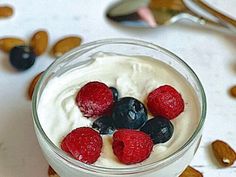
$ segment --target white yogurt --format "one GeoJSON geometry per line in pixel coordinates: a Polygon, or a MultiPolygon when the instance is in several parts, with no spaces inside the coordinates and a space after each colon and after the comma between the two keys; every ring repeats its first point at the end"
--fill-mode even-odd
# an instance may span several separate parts
{"type": "MultiPolygon", "coordinates": [[[[148,159],[137,165],[150,163],[164,158],[175,152],[178,149],[190,138],[197,126],[200,118],[200,111],[199,102],[193,89],[184,77],[171,67],[164,63],[149,57],[139,56],[128,56],[99,53],[93,56],[94,60],[93,62],[85,67],[75,68],[65,73],[59,77],[53,78],[46,86],[41,96],[38,108],[38,116],[43,129],[49,138],[55,145],[59,147],[62,140],[69,132],[76,128],[83,126],[91,126],[94,119],[89,119],[83,116],[75,102],[75,98],[80,88],[87,83],[93,81],[100,81],[106,84],[117,88],[121,97],[130,96],[137,98],[146,105],[146,100],[147,96],[151,91],[160,86],[166,84],[170,85],[180,92],[184,100],[185,104],[184,112],[179,115],[176,119],[171,120],[175,127],[173,137],[167,143],[155,145],[153,151],[148,159]]],[[[111,167],[125,167],[127,166],[119,162],[113,153],[111,143],[112,145],[112,137],[104,134],[103,139],[103,147],[101,155],[95,163],[96,166],[111,167]]],[[[153,116],[149,115],[149,119],[153,116]]]]}

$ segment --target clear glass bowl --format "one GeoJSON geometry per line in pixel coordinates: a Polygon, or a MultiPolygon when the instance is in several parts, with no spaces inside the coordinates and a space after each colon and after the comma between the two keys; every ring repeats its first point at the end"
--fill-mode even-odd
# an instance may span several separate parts
{"type": "Polygon", "coordinates": [[[203,88],[198,78],[194,72],[184,61],[174,54],[167,50],[157,45],[142,41],[129,39],[105,39],[85,44],[80,47],[73,50],[58,59],[51,65],[46,70],[37,84],[33,96],[32,108],[35,131],[40,145],[45,157],[49,163],[61,177],[92,177],[90,176],[99,177],[116,177],[120,176],[125,177],[133,177],[131,176],[140,177],[175,177],[182,173],[182,172],[191,161],[199,145],[201,138],[202,128],[205,120],[206,112],[206,100],[203,88]],[[45,87],[50,80],[55,77],[60,77],[60,75],[69,70],[78,66],[85,67],[91,60],[90,56],[99,51],[117,53],[128,55],[134,55],[149,56],[153,58],[157,58],[163,62],[168,64],[180,73],[193,87],[199,100],[200,106],[200,120],[198,125],[192,136],[189,139],[182,147],[176,150],[176,152],[163,159],[150,164],[147,164],[136,167],[118,168],[106,168],[85,164],[70,157],[55,145],[50,140],[45,133],[40,123],[37,111],[38,104],[39,104],[41,95],[45,87]]]}

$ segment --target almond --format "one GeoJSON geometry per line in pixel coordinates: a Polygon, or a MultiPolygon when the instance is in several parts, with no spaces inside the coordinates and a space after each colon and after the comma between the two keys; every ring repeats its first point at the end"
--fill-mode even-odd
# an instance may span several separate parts
{"type": "Polygon", "coordinates": [[[50,166],[49,165],[48,172],[48,177],[59,177],[52,167],[50,166]]]}
{"type": "Polygon", "coordinates": [[[231,166],[235,161],[236,159],[236,154],[234,150],[226,143],[220,140],[217,140],[213,142],[212,145],[213,152],[216,158],[221,165],[225,167],[231,166]]]}
{"type": "Polygon", "coordinates": [[[234,87],[233,85],[230,89],[230,93],[232,97],[236,97],[236,84],[234,87]]]}
{"type": "Polygon", "coordinates": [[[190,166],[188,166],[185,170],[179,177],[203,177],[203,174],[192,167],[190,166]]]}
{"type": "Polygon", "coordinates": [[[9,6],[0,6],[0,18],[4,18],[9,17],[13,15],[13,8],[9,6]]]}
{"type": "Polygon", "coordinates": [[[45,31],[37,31],[32,37],[30,43],[30,44],[33,49],[34,53],[38,56],[42,55],[46,50],[48,46],[48,33],[45,31]]]}
{"type": "Polygon", "coordinates": [[[38,74],[33,78],[33,79],[30,84],[28,90],[28,96],[30,100],[32,100],[32,96],[36,85],[38,81],[39,80],[41,75],[42,75],[43,72],[42,72],[38,74]]]}
{"type": "Polygon", "coordinates": [[[53,46],[52,51],[53,56],[58,57],[62,56],[63,54],[76,47],[80,46],[81,42],[81,38],[80,37],[72,36],[71,37],[67,37],[60,40],[53,46]]]}
{"type": "Polygon", "coordinates": [[[10,37],[6,37],[8,38],[4,38],[0,39],[0,49],[4,51],[5,52],[9,52],[13,47],[21,45],[24,45],[25,43],[22,39],[18,38],[10,37]]]}

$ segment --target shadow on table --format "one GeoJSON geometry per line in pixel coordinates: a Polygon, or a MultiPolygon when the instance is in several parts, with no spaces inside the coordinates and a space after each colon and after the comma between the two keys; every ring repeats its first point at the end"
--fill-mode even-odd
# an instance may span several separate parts
{"type": "Polygon", "coordinates": [[[1,71],[4,72],[13,73],[17,73],[17,72],[11,65],[9,61],[9,58],[7,54],[4,54],[2,58],[1,56],[0,65],[2,66],[1,69],[2,67],[1,71]]]}

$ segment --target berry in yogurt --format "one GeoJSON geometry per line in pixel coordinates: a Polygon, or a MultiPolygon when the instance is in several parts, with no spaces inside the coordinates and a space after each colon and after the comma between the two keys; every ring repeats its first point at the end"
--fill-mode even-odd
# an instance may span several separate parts
{"type": "Polygon", "coordinates": [[[173,119],[177,117],[179,114],[183,112],[184,108],[184,102],[180,93],[177,92],[176,89],[169,85],[163,85],[165,86],[161,86],[152,91],[148,96],[147,101],[147,106],[149,110],[152,114],[154,116],[161,116],[165,117],[169,119],[173,119]]]}
{"type": "Polygon", "coordinates": [[[91,117],[95,118],[107,114],[111,111],[113,103],[113,94],[112,92],[106,84],[96,81],[92,82],[90,82],[83,86],[79,91],[77,95],[76,100],[77,104],[80,109],[80,110],[84,115],[86,117],[91,117]]]}
{"type": "Polygon", "coordinates": [[[103,116],[97,119],[93,122],[92,127],[93,128],[99,131],[100,134],[112,134],[115,130],[114,124],[112,118],[109,116],[103,116]]]}
{"type": "Polygon", "coordinates": [[[153,148],[153,143],[150,137],[145,133],[137,130],[125,129],[121,129],[117,131],[116,131],[113,136],[113,141],[112,145],[113,151],[117,158],[123,163],[128,165],[138,163],[143,161],[149,157],[153,148]]]}
{"type": "Polygon", "coordinates": [[[117,129],[120,128],[137,129],[141,127],[147,119],[147,111],[143,103],[136,99],[132,97],[124,97],[115,102],[112,112],[112,117],[114,124],[117,129]]]}
{"type": "Polygon", "coordinates": [[[99,158],[101,151],[103,143],[102,144],[102,139],[99,133],[91,128],[87,127],[80,127],[70,132],[63,140],[61,144],[61,148],[70,155],[76,159],[80,161],[88,164],[92,164],[93,163],[99,158]]]}
{"type": "Polygon", "coordinates": [[[114,87],[110,87],[108,88],[112,91],[113,97],[113,99],[116,103],[117,100],[118,102],[119,94],[118,90],[114,87]]]}
{"type": "Polygon", "coordinates": [[[160,117],[155,117],[148,120],[143,126],[140,130],[148,134],[152,139],[154,144],[164,143],[168,141],[172,136],[174,132],[174,127],[170,120],[167,119],[167,118],[159,116],[160,117]]]}

